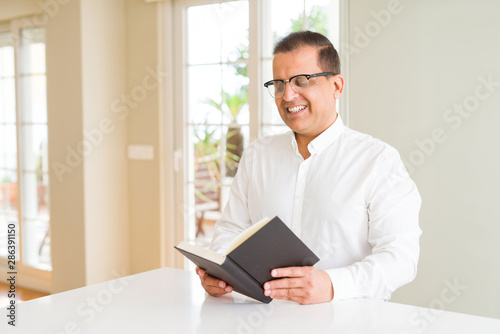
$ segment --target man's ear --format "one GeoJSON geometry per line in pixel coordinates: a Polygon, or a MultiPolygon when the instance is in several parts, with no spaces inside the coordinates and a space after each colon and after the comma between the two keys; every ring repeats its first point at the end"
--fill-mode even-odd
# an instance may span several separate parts
{"type": "Polygon", "coordinates": [[[339,99],[342,95],[344,87],[345,82],[343,77],[339,74],[334,76],[333,75],[334,94],[334,98],[335,100],[339,99]]]}

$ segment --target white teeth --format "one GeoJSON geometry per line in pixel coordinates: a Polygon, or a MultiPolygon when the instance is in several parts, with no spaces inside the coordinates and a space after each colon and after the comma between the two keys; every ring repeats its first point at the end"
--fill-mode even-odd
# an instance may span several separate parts
{"type": "Polygon", "coordinates": [[[292,113],[295,113],[300,111],[306,108],[305,106],[295,106],[297,107],[288,108],[288,111],[292,113]]]}

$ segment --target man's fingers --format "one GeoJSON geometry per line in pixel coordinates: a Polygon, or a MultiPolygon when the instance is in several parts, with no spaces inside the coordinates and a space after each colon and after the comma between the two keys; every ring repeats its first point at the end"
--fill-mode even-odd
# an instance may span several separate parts
{"type": "Polygon", "coordinates": [[[284,289],[288,289],[299,288],[303,287],[302,280],[295,278],[286,278],[282,279],[279,279],[267,282],[263,285],[265,290],[284,289]]]}
{"type": "Polygon", "coordinates": [[[204,275],[201,279],[202,279],[202,281],[205,285],[217,287],[222,288],[222,289],[226,287],[226,283],[225,282],[208,275],[204,275]]]}
{"type": "Polygon", "coordinates": [[[272,298],[289,300],[304,304],[311,304],[332,301],[334,294],[333,287],[329,276],[326,272],[319,270],[314,267],[289,267],[285,268],[279,268],[271,270],[271,275],[276,278],[281,277],[285,277],[269,281],[264,284],[264,294],[272,298]]]}
{"type": "Polygon", "coordinates": [[[301,297],[304,293],[303,284],[302,280],[297,278],[285,278],[283,279],[275,280],[268,282],[264,283],[264,294],[272,298],[293,300],[297,297],[301,297]]]}
{"type": "Polygon", "coordinates": [[[266,289],[264,294],[271,297],[271,298],[297,301],[297,302],[305,296],[305,290],[302,288],[281,288],[279,289],[267,290],[266,289]]]}
{"type": "Polygon", "coordinates": [[[286,267],[284,268],[274,269],[271,271],[271,275],[276,278],[281,277],[300,277],[304,276],[304,269],[301,267],[286,267]]]}
{"type": "Polygon", "coordinates": [[[224,289],[226,286],[225,282],[221,281],[207,275],[208,276],[203,277],[202,280],[202,284],[205,286],[210,287],[214,287],[224,289]]]}
{"type": "Polygon", "coordinates": [[[232,292],[232,287],[228,285],[223,281],[215,278],[209,275],[202,269],[197,267],[196,270],[197,273],[200,277],[201,283],[204,288],[210,295],[215,296],[220,296],[227,293],[232,292]]]}
{"type": "Polygon", "coordinates": [[[304,272],[303,268],[299,267],[286,267],[284,268],[272,269],[271,274],[274,278],[285,277],[287,278],[273,280],[265,283],[264,286],[264,294],[273,298],[284,299],[291,299],[301,293],[299,290],[302,290],[304,282],[302,278],[304,276],[304,272]]]}

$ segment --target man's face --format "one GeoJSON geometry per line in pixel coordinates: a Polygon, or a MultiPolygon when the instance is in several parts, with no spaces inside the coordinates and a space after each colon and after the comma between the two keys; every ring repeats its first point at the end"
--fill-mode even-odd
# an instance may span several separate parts
{"type": "MultiPolygon", "coordinates": [[[[333,76],[326,76],[311,78],[309,81],[309,87],[304,93],[298,94],[292,90],[289,83],[286,83],[285,94],[281,97],[275,99],[280,115],[286,125],[298,135],[315,138],[335,121],[337,114],[335,108],[335,98],[338,98],[340,92],[333,76]]],[[[273,61],[273,79],[287,80],[293,76],[301,74],[314,74],[324,72],[319,66],[317,60],[317,50],[312,47],[305,47],[289,52],[275,54],[273,61]]]]}

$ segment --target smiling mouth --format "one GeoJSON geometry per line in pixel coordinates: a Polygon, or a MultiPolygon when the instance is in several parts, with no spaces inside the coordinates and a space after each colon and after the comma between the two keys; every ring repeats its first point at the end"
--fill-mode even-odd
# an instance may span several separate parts
{"type": "Polygon", "coordinates": [[[291,113],[296,113],[306,108],[306,106],[293,106],[295,107],[287,108],[287,111],[291,113]]]}

